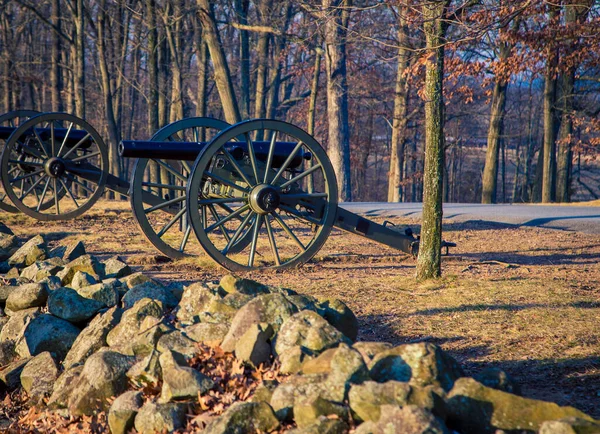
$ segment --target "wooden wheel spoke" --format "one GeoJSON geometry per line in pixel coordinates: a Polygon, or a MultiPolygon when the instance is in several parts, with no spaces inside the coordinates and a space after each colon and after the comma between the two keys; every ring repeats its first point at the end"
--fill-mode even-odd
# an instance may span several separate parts
{"type": "Polygon", "coordinates": [[[267,231],[269,241],[275,260],[275,262],[277,266],[281,265],[281,261],[279,255],[275,239],[271,225],[267,216],[265,216],[265,224],[267,231]]]}
{"type": "Polygon", "coordinates": [[[14,184],[15,183],[23,180],[28,179],[37,175],[44,172],[44,170],[38,170],[25,175],[10,179],[9,182],[10,184],[14,184]]]}
{"type": "Polygon", "coordinates": [[[179,251],[182,252],[184,251],[188,241],[191,231],[191,226],[187,224],[182,241],[179,247],[179,251]]]}
{"type": "Polygon", "coordinates": [[[254,176],[257,184],[260,182],[259,179],[258,175],[257,162],[256,158],[253,144],[251,139],[250,138],[249,134],[246,133],[245,136],[246,143],[248,148],[248,152],[254,176]]]}
{"type": "Polygon", "coordinates": [[[43,167],[43,165],[44,164],[30,161],[23,161],[13,160],[9,160],[10,165],[11,164],[15,164],[28,166],[39,167],[43,167]]]}
{"type": "Polygon", "coordinates": [[[240,224],[240,225],[231,238],[226,246],[221,252],[223,255],[227,255],[227,254],[231,248],[237,241],[242,232],[245,230],[254,214],[250,211],[247,215],[240,224]]]}
{"type": "Polygon", "coordinates": [[[186,207],[183,207],[159,232],[157,232],[157,236],[160,238],[180,219],[182,218],[186,211],[186,207]]]}
{"type": "Polygon", "coordinates": [[[174,176],[184,182],[184,183],[187,182],[187,177],[186,177],[169,164],[161,160],[152,160],[169,172],[174,176]]]}
{"type": "Polygon", "coordinates": [[[46,158],[50,158],[50,156],[47,151],[44,144],[39,135],[36,128],[34,127],[33,129],[36,139],[39,143],[40,147],[46,158]]]}
{"type": "Polygon", "coordinates": [[[91,189],[86,185],[80,181],[78,180],[73,176],[69,174],[65,174],[67,178],[81,187],[89,193],[92,194],[94,193],[94,190],[91,189]]]}
{"type": "Polygon", "coordinates": [[[65,183],[62,179],[63,178],[58,178],[62,186],[73,201],[76,207],[77,208],[81,207],[80,206],[74,196],[72,192],[65,183]]]}
{"type": "Polygon", "coordinates": [[[252,186],[253,184],[249,181],[244,173],[235,160],[235,158],[223,147],[222,149],[223,153],[227,158],[247,185],[252,186]]]}
{"type": "Polygon", "coordinates": [[[252,239],[248,261],[248,266],[253,268],[257,245],[258,237],[263,216],[261,214],[257,214],[254,226],[253,234],[252,239]]]}
{"type": "Polygon", "coordinates": [[[263,181],[264,184],[268,183],[268,175],[271,168],[274,151],[276,140],[277,135],[277,131],[273,131],[272,133],[271,142],[270,140],[268,155],[267,160],[265,168],[265,173],[263,181]]]}
{"type": "Polygon", "coordinates": [[[301,249],[303,252],[306,251],[306,247],[303,244],[296,236],[286,223],[285,223],[281,217],[277,212],[273,211],[272,214],[275,219],[286,233],[287,233],[301,249]]]}
{"type": "Polygon", "coordinates": [[[95,157],[96,156],[101,155],[101,152],[99,151],[89,154],[85,154],[75,158],[69,160],[72,162],[76,162],[81,161],[86,159],[95,157]]]}
{"type": "Polygon", "coordinates": [[[285,188],[291,184],[298,181],[299,180],[312,173],[321,168],[321,164],[317,164],[317,165],[311,167],[305,171],[295,176],[281,185],[280,188],[285,188]]]}
{"type": "Polygon", "coordinates": [[[151,207],[144,210],[145,213],[148,214],[160,209],[185,201],[186,197],[185,196],[182,196],[166,201],[161,204],[156,205],[151,207]]]}
{"type": "Polygon", "coordinates": [[[305,214],[294,208],[283,205],[280,205],[280,209],[281,209],[297,217],[305,220],[309,222],[317,225],[321,225],[322,223],[318,220],[312,217],[305,214]]]}
{"type": "Polygon", "coordinates": [[[173,184],[167,184],[148,182],[142,182],[142,186],[144,187],[157,188],[161,188],[180,191],[185,191],[187,187],[173,184]]]}
{"type": "MultiPolygon", "coordinates": [[[[221,218],[217,212],[214,206],[215,205],[208,205],[208,207],[215,221],[219,221],[221,218]]],[[[229,241],[231,237],[229,235],[225,226],[221,225],[220,227],[223,234],[225,238],[229,241]]],[[[203,207],[203,211],[205,208],[207,207],[203,207]]]]}
{"type": "Polygon", "coordinates": [[[60,157],[63,149],[67,142],[67,139],[73,126],[73,122],[71,122],[68,128],[64,138],[63,137],[63,142],[62,142],[56,155],[58,157],[60,157]]]}
{"type": "MultiPolygon", "coordinates": [[[[200,205],[221,204],[227,203],[246,202],[246,200],[242,198],[203,198],[198,201],[199,206],[200,205]]],[[[220,206],[230,212],[233,212],[230,207],[220,206]]]]}
{"type": "Polygon", "coordinates": [[[70,149],[69,150],[62,158],[64,159],[68,158],[68,156],[80,147],[91,135],[90,133],[87,133],[79,142],[70,149]]]}
{"type": "Polygon", "coordinates": [[[42,193],[41,199],[40,199],[36,208],[36,212],[40,212],[40,208],[45,198],[51,178],[49,177],[48,176],[44,187],[42,193]]]}
{"type": "Polygon", "coordinates": [[[21,195],[19,198],[20,202],[21,201],[33,191],[39,184],[47,175],[43,174],[45,175],[42,176],[35,182],[23,193],[21,188],[21,195]]]}
{"type": "Polygon", "coordinates": [[[212,231],[216,228],[220,226],[241,214],[247,210],[249,209],[249,205],[244,205],[237,210],[225,217],[210,226],[206,228],[205,227],[205,232],[208,233],[212,231]]]}
{"type": "Polygon", "coordinates": [[[216,181],[217,181],[222,184],[224,184],[228,186],[244,193],[248,193],[248,188],[244,188],[239,186],[238,185],[215,174],[207,170],[204,173],[206,177],[209,177],[216,181]]]}
{"type": "Polygon", "coordinates": [[[275,176],[271,182],[271,184],[275,184],[275,183],[286,169],[287,169],[295,156],[303,144],[302,142],[298,142],[290,154],[279,169],[275,176]]]}

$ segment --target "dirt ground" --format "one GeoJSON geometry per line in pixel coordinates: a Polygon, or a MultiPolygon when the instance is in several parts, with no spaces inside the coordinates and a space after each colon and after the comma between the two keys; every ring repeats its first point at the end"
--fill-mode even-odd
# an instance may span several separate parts
{"type": "MultiPolygon", "coordinates": [[[[310,264],[294,271],[253,273],[246,277],[319,297],[337,297],[347,303],[357,315],[361,324],[360,340],[388,341],[395,344],[424,341],[436,343],[456,357],[471,375],[488,366],[500,367],[516,378],[527,397],[555,401],[562,405],[572,405],[598,418],[600,411],[600,236],[570,232],[478,222],[446,223],[444,238],[459,244],[443,262],[443,279],[420,284],[415,281],[415,260],[403,254],[360,237],[334,230],[324,247],[310,264]]],[[[0,213],[0,219],[23,238],[40,233],[53,245],[72,238],[84,241],[88,252],[103,258],[118,254],[140,271],[164,281],[218,280],[226,273],[204,256],[166,262],[140,232],[126,202],[104,202],[79,219],[65,222],[38,222],[25,216],[0,213]]],[[[396,224],[409,225],[418,233],[418,221],[391,219],[396,224]]]]}

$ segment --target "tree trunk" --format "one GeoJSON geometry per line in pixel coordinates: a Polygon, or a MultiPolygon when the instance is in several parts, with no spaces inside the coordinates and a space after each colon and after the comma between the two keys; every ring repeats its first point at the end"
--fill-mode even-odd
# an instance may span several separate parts
{"type": "Polygon", "coordinates": [[[75,75],[74,80],[75,102],[75,114],[81,118],[85,118],[86,109],[85,92],[85,21],[84,4],[83,0],[77,0],[75,21],[76,37],[74,47],[74,53],[75,75]]]}
{"type": "Polygon", "coordinates": [[[342,24],[342,8],[349,7],[348,0],[322,0],[323,11],[329,15],[325,25],[325,61],[327,80],[328,141],[328,154],[336,174],[340,199],[342,201],[352,201],[350,161],[350,139],[348,115],[348,92],[346,66],[346,29],[342,24]]]}
{"type": "MultiPolygon", "coordinates": [[[[239,29],[240,47],[240,79],[241,107],[240,107],[242,119],[248,119],[250,116],[250,63],[249,40],[248,31],[239,29]]],[[[244,25],[248,25],[248,18],[249,0],[235,0],[236,13],[240,24],[244,25]]]]}
{"type": "Polygon", "coordinates": [[[437,278],[441,276],[441,251],[442,219],[443,213],[442,206],[444,159],[444,112],[443,89],[445,38],[447,26],[443,20],[451,0],[429,2],[422,6],[427,51],[431,54],[426,66],[425,81],[425,155],[423,179],[423,213],[420,244],[416,271],[417,279],[424,279],[437,278]]]}
{"type": "MultiPolygon", "coordinates": [[[[51,84],[51,104],[53,112],[59,112],[63,111],[63,108],[61,94],[62,86],[61,88],[60,66],[60,36],[56,31],[52,31],[51,34],[52,41],[50,78],[51,84]]],[[[51,21],[56,28],[60,28],[60,7],[59,0],[52,0],[51,21]]]]}
{"type": "Polygon", "coordinates": [[[208,49],[202,35],[202,30],[195,20],[195,34],[196,44],[195,42],[196,57],[198,65],[197,89],[196,108],[196,116],[201,117],[207,116],[207,87],[208,65],[208,49]]]}
{"type": "Polygon", "coordinates": [[[408,95],[408,89],[406,75],[406,71],[409,65],[410,49],[408,39],[408,28],[405,15],[406,11],[402,8],[399,12],[399,18],[398,41],[399,45],[398,54],[398,62],[396,78],[393,120],[392,127],[391,150],[387,202],[399,202],[401,197],[402,168],[404,164],[404,159],[406,138],[408,95]]]}
{"type": "Polygon", "coordinates": [[[181,35],[181,22],[180,18],[181,12],[181,7],[180,0],[173,1],[173,16],[169,14],[170,9],[168,5],[165,15],[165,28],[167,40],[171,56],[171,61],[169,64],[172,74],[171,103],[169,122],[174,122],[184,118],[183,89],[183,82],[181,68],[183,52],[180,45],[181,35]],[[169,22],[174,16],[175,24],[169,22]]]}
{"type": "Polygon", "coordinates": [[[199,18],[203,27],[203,34],[208,47],[213,64],[215,80],[220,97],[226,121],[233,124],[240,122],[241,118],[237,101],[234,91],[230,72],[221,42],[212,7],[208,0],[197,0],[199,18]]]}

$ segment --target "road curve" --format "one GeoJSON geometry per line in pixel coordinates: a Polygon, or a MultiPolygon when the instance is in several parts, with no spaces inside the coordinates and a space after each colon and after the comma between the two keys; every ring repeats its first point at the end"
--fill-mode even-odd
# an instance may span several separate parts
{"type": "MultiPolygon", "coordinates": [[[[445,222],[461,222],[477,220],[523,226],[531,226],[596,234],[600,234],[600,206],[521,205],[500,204],[493,205],[448,203],[443,205],[444,218],[445,222]]],[[[422,203],[418,203],[352,202],[340,203],[340,206],[361,215],[375,217],[400,217],[421,218],[422,210],[422,203]]]]}

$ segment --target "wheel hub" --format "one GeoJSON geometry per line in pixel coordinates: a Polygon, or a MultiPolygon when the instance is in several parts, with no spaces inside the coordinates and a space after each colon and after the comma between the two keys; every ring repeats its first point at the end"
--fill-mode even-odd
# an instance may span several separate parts
{"type": "Polygon", "coordinates": [[[57,178],[63,175],[65,171],[65,165],[62,159],[56,157],[52,157],[45,162],[44,167],[45,172],[52,178],[57,178]]]}
{"type": "Polygon", "coordinates": [[[253,188],[250,194],[250,205],[253,211],[260,214],[268,214],[277,209],[280,203],[280,193],[273,186],[266,184],[261,184],[253,188]]]}

